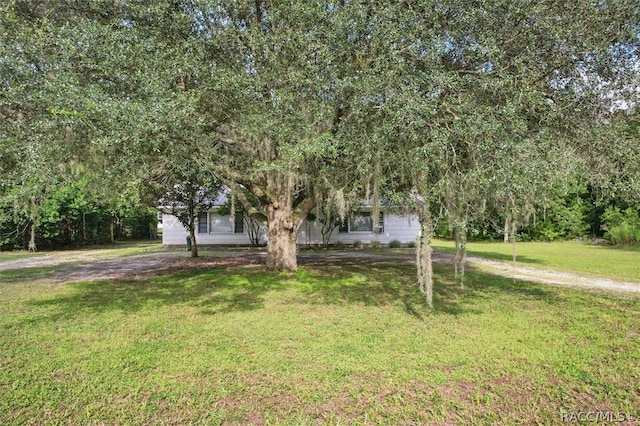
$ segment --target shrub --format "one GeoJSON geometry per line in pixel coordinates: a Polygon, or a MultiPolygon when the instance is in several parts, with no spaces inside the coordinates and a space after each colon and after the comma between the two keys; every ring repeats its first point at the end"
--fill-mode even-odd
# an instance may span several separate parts
{"type": "Polygon", "coordinates": [[[380,243],[380,242],[376,240],[371,242],[371,247],[374,248],[379,248],[381,244],[380,243]]]}
{"type": "Polygon", "coordinates": [[[616,227],[611,227],[605,235],[611,242],[612,244],[619,245],[632,244],[636,244],[640,242],[640,228],[637,228],[628,223],[624,222],[616,227]]]}
{"type": "Polygon", "coordinates": [[[398,240],[393,240],[389,243],[389,247],[392,248],[398,248],[402,247],[402,245],[400,241],[398,240]]]}
{"type": "Polygon", "coordinates": [[[605,211],[602,217],[607,230],[604,237],[609,240],[612,244],[636,244],[640,243],[640,215],[636,209],[628,208],[623,212],[617,207],[608,207],[605,211]]]}
{"type": "Polygon", "coordinates": [[[339,249],[344,249],[345,245],[342,241],[338,241],[334,244],[334,248],[339,249]]]}
{"type": "Polygon", "coordinates": [[[415,248],[416,245],[415,241],[412,241],[408,243],[407,246],[409,248],[415,248]]]}
{"type": "Polygon", "coordinates": [[[537,226],[534,230],[536,238],[545,241],[554,241],[562,238],[563,234],[550,222],[544,222],[537,226]]]}
{"type": "Polygon", "coordinates": [[[355,240],[353,243],[353,247],[356,248],[361,248],[362,246],[362,241],[360,240],[355,240]]]}

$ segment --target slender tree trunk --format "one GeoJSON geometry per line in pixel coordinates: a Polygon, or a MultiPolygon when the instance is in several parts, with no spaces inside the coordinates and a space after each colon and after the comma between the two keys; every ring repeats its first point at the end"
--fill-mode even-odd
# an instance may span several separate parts
{"type": "Polygon", "coordinates": [[[195,221],[194,214],[191,214],[189,219],[190,223],[189,230],[191,242],[191,257],[194,258],[198,257],[198,251],[196,237],[196,231],[195,227],[196,225],[195,221]]]}
{"type": "Polygon", "coordinates": [[[509,218],[507,217],[505,218],[504,227],[504,234],[503,232],[504,238],[504,244],[509,243],[509,235],[511,226],[511,222],[509,218]]]}
{"type": "Polygon", "coordinates": [[[427,304],[433,307],[433,280],[432,257],[432,249],[430,245],[430,241],[434,231],[433,223],[429,208],[425,205],[419,215],[421,233],[417,238],[416,251],[417,274],[420,291],[425,295],[427,304]]]}
{"type": "Polygon", "coordinates": [[[115,238],[114,237],[114,225],[113,220],[112,220],[109,227],[109,241],[110,243],[114,243],[115,238]]]}
{"type": "Polygon", "coordinates": [[[322,236],[322,242],[323,248],[327,249],[328,248],[333,230],[336,228],[334,215],[332,213],[333,206],[331,196],[328,196],[319,210],[323,217],[320,220],[322,226],[320,231],[322,236]]]}
{"type": "Polygon", "coordinates": [[[456,224],[454,227],[455,254],[454,261],[454,278],[457,282],[459,275],[459,268],[461,251],[460,246],[460,234],[461,230],[459,224],[456,224]]]}
{"type": "Polygon", "coordinates": [[[467,235],[467,231],[466,222],[461,225],[456,225],[455,230],[455,246],[456,250],[455,259],[455,279],[459,280],[461,287],[465,287],[464,286],[466,255],[467,235]]]}
{"type": "Polygon", "coordinates": [[[281,202],[275,201],[271,202],[266,205],[266,211],[268,220],[269,234],[267,249],[267,268],[271,270],[282,271],[293,271],[297,270],[297,258],[296,254],[297,250],[296,244],[297,234],[301,222],[294,217],[294,212],[288,200],[281,202]]]}
{"type": "Polygon", "coordinates": [[[259,247],[261,242],[261,229],[262,223],[256,219],[251,217],[246,211],[242,212],[244,226],[247,233],[250,241],[253,246],[259,247]]]}
{"type": "Polygon", "coordinates": [[[198,257],[198,249],[197,245],[195,229],[191,228],[190,232],[191,244],[191,257],[193,258],[198,257]]]}
{"type": "Polygon", "coordinates": [[[321,231],[323,248],[327,249],[329,245],[332,233],[336,226],[334,224],[333,217],[329,217],[325,216],[325,221],[326,222],[322,223],[321,231]]]}
{"type": "Polygon", "coordinates": [[[36,228],[35,221],[32,221],[31,224],[30,235],[30,239],[28,245],[28,251],[31,252],[36,252],[37,248],[35,240],[35,234],[36,228]]]}
{"type": "Polygon", "coordinates": [[[327,249],[329,245],[330,239],[331,231],[327,232],[324,227],[321,230],[322,238],[322,242],[323,248],[327,249]]]}
{"type": "Polygon", "coordinates": [[[511,220],[511,236],[512,254],[512,258],[514,265],[517,263],[516,244],[516,238],[517,224],[515,220],[511,220]]]}
{"type": "Polygon", "coordinates": [[[31,197],[30,202],[30,210],[31,208],[30,217],[31,226],[30,233],[30,239],[28,245],[28,251],[32,252],[36,252],[37,248],[35,239],[36,229],[36,208],[35,197],[31,197]]]}

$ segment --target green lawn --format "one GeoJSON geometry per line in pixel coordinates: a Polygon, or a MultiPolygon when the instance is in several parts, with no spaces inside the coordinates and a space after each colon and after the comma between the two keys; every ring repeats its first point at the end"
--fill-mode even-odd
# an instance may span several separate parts
{"type": "MultiPolygon", "coordinates": [[[[530,265],[622,280],[640,282],[640,247],[622,247],[606,246],[566,241],[568,242],[518,242],[516,245],[517,261],[530,265]]],[[[491,259],[512,261],[512,245],[499,242],[469,242],[467,246],[468,255],[491,259]]],[[[454,253],[454,245],[453,241],[433,240],[432,245],[439,250],[450,253],[454,253]]]]}
{"type": "Polygon", "coordinates": [[[45,256],[48,254],[45,252],[40,252],[32,253],[25,250],[17,250],[13,251],[0,251],[0,261],[18,260],[21,259],[39,257],[45,256]]]}
{"type": "Polygon", "coordinates": [[[346,262],[340,265],[305,267],[293,274],[274,273],[252,266],[193,271],[145,280],[123,280],[57,285],[43,281],[13,281],[0,284],[0,424],[397,424],[558,424],[566,413],[585,411],[612,411],[640,414],[640,298],[633,296],[587,292],[519,282],[470,271],[464,291],[452,284],[450,266],[436,266],[435,309],[426,308],[415,284],[412,264],[362,264],[346,262]]]}
{"type": "Polygon", "coordinates": [[[113,258],[157,252],[163,250],[161,240],[155,240],[153,241],[144,241],[116,242],[112,244],[86,247],[81,247],[77,249],[45,250],[32,253],[25,250],[20,250],[0,252],[0,262],[29,258],[48,256],[61,257],[72,257],[75,255],[81,255],[97,259],[104,258],[113,258]]]}

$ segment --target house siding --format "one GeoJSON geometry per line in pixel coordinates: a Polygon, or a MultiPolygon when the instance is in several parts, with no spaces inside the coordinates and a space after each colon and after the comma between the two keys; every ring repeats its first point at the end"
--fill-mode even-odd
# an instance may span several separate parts
{"type": "MultiPolygon", "coordinates": [[[[375,241],[385,245],[396,239],[404,244],[414,242],[419,232],[419,222],[416,215],[401,215],[384,212],[384,230],[380,233],[375,233],[371,231],[359,232],[339,233],[337,227],[333,230],[330,241],[331,245],[340,242],[347,244],[352,244],[357,241],[363,244],[370,244],[375,241]]],[[[163,235],[162,242],[165,247],[185,246],[188,232],[174,216],[167,214],[163,214],[163,235]]],[[[245,233],[196,233],[197,245],[250,245],[249,234],[245,233]]],[[[298,232],[297,241],[299,246],[313,246],[322,244],[321,223],[317,221],[305,221],[298,232]]]]}
{"type": "MultiPolygon", "coordinates": [[[[414,242],[419,231],[419,223],[416,215],[400,215],[384,212],[384,230],[380,233],[375,233],[371,231],[363,232],[357,232],[339,233],[337,226],[331,234],[330,243],[334,244],[340,242],[347,244],[352,244],[357,241],[367,245],[377,240],[381,244],[387,244],[394,240],[397,240],[404,244],[414,242]]],[[[322,238],[321,229],[322,225],[319,221],[305,222],[298,233],[298,245],[313,245],[322,244],[322,238]]]]}
{"type": "MultiPolygon", "coordinates": [[[[189,233],[176,217],[168,214],[163,214],[163,225],[162,244],[166,247],[186,246],[186,238],[189,233]]],[[[197,245],[249,245],[250,243],[247,233],[207,233],[197,232],[196,237],[197,245]]]]}

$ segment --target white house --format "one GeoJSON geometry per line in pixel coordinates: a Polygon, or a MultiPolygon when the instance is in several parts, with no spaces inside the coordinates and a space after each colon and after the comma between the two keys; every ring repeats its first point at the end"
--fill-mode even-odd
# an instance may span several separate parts
{"type": "MultiPolygon", "coordinates": [[[[390,212],[381,207],[380,215],[378,223],[374,225],[369,208],[350,214],[343,225],[334,229],[330,239],[330,244],[342,243],[349,245],[356,243],[369,244],[377,242],[382,245],[387,245],[392,241],[396,240],[403,244],[414,243],[419,232],[419,222],[416,215],[401,215],[390,212]]],[[[222,245],[245,246],[252,244],[242,219],[242,215],[238,214],[233,218],[228,215],[221,215],[217,213],[217,206],[208,211],[200,213],[196,233],[197,245],[222,245]]],[[[185,247],[188,233],[175,216],[164,213],[162,217],[162,242],[165,247],[185,247]]],[[[298,247],[322,245],[321,223],[317,220],[305,220],[298,233],[297,238],[298,247]]]]}

